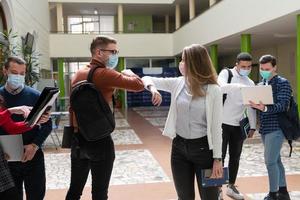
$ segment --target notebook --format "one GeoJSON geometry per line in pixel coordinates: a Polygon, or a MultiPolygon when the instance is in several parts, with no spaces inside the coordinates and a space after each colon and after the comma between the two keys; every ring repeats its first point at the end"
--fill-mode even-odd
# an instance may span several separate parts
{"type": "Polygon", "coordinates": [[[229,176],[228,169],[229,168],[225,167],[223,169],[223,176],[222,178],[214,179],[210,178],[210,177],[212,173],[212,169],[201,169],[201,173],[200,173],[202,180],[202,186],[205,187],[222,186],[224,184],[228,184],[229,180],[229,176]]]}

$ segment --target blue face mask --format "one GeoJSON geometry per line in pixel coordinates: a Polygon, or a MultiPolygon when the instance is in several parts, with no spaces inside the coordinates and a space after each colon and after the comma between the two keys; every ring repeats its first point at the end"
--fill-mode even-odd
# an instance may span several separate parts
{"type": "Polygon", "coordinates": [[[240,75],[243,76],[248,76],[250,74],[251,70],[240,69],[239,72],[240,75]]]}
{"type": "Polygon", "coordinates": [[[271,71],[260,70],[260,74],[263,79],[267,80],[271,77],[272,73],[271,71]]]}
{"type": "Polygon", "coordinates": [[[24,75],[8,74],[8,77],[7,82],[12,89],[16,89],[22,87],[24,87],[25,80],[25,76],[24,75]]]}
{"type": "Polygon", "coordinates": [[[112,69],[113,69],[117,66],[118,62],[118,58],[117,54],[111,54],[109,57],[108,61],[107,62],[107,67],[111,68],[112,69]]]}

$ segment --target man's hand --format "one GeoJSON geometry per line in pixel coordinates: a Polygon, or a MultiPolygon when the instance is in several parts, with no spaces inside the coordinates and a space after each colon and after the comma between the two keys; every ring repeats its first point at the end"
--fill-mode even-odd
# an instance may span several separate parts
{"type": "Polygon", "coordinates": [[[24,146],[24,153],[22,158],[22,162],[26,162],[32,160],[35,155],[36,151],[38,150],[38,146],[37,145],[32,143],[33,144],[25,145],[24,146]]]}
{"type": "Polygon", "coordinates": [[[4,158],[5,160],[9,160],[10,158],[9,154],[8,154],[4,152],[4,158]]]}
{"type": "Polygon", "coordinates": [[[8,108],[8,109],[11,114],[15,114],[22,115],[25,117],[23,118],[27,118],[27,117],[29,114],[32,108],[33,107],[25,106],[20,106],[16,107],[8,108]]]}
{"type": "Polygon", "coordinates": [[[252,138],[255,132],[255,130],[254,129],[250,129],[248,133],[248,138],[252,138]]]}
{"type": "Polygon", "coordinates": [[[162,101],[162,99],[161,95],[154,86],[150,86],[150,91],[152,94],[152,101],[153,105],[157,106],[161,106],[160,105],[162,101]]]}
{"type": "Polygon", "coordinates": [[[42,115],[37,123],[37,125],[39,125],[45,123],[49,120],[50,116],[50,111],[47,112],[42,115]]]}
{"type": "Polygon", "coordinates": [[[265,106],[260,100],[260,103],[259,104],[255,104],[253,101],[249,101],[251,107],[261,111],[264,111],[265,110],[265,106]]]}

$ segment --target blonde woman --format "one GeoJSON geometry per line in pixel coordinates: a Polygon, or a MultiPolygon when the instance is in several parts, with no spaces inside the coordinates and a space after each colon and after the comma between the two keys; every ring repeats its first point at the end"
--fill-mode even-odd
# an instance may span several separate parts
{"type": "MultiPolygon", "coordinates": [[[[161,97],[157,90],[163,90],[171,93],[171,104],[163,134],[173,139],[172,145],[171,162],[172,173],[178,197],[179,200],[191,200],[195,199],[194,183],[196,172],[200,172],[200,170],[212,168],[212,178],[220,178],[223,174],[222,161],[221,157],[222,133],[221,127],[222,119],[222,95],[219,87],[217,83],[217,75],[205,47],[196,44],[183,48],[182,59],[179,68],[183,76],[174,78],[165,78],[143,77],[142,79],[146,88],[152,92],[152,99],[154,104],[157,105],[161,103],[161,97]]],[[[196,176],[200,195],[202,200],[218,200],[218,187],[207,187],[205,188],[201,186],[201,176],[196,176]]]]}

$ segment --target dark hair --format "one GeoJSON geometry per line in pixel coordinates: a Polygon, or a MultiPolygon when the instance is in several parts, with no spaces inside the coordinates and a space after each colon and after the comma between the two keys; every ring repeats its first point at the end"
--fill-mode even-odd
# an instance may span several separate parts
{"type": "Polygon", "coordinates": [[[245,52],[240,52],[242,53],[238,54],[237,58],[236,59],[238,64],[240,61],[252,61],[252,57],[249,53],[245,52]]]}
{"type": "Polygon", "coordinates": [[[99,48],[104,48],[109,44],[114,43],[112,44],[117,44],[117,42],[114,38],[107,36],[99,36],[94,39],[93,40],[90,46],[90,51],[93,56],[94,54],[96,49],[99,48]]]}
{"type": "Polygon", "coordinates": [[[23,58],[16,56],[9,56],[4,64],[5,69],[8,69],[10,65],[11,61],[12,62],[16,63],[20,65],[25,65],[26,63],[26,62],[23,58]]]}
{"type": "Polygon", "coordinates": [[[259,59],[259,63],[262,64],[271,63],[273,67],[276,66],[276,58],[274,56],[270,55],[264,55],[259,59]]]}

